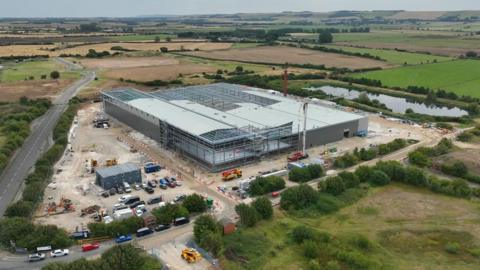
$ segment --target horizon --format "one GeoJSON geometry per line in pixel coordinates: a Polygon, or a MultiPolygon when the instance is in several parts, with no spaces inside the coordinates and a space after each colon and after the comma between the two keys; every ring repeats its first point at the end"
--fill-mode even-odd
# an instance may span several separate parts
{"type": "Polygon", "coordinates": [[[161,16],[192,16],[199,15],[232,14],[276,13],[289,12],[308,12],[323,13],[346,10],[351,11],[390,11],[394,10],[426,12],[431,11],[439,12],[480,10],[480,2],[473,0],[458,0],[453,3],[449,0],[405,0],[401,2],[394,0],[364,0],[360,1],[350,0],[284,0],[280,2],[273,0],[231,0],[227,1],[213,0],[179,0],[174,4],[165,5],[166,1],[162,0],[137,0],[133,6],[130,0],[104,0],[100,1],[86,0],[77,5],[74,0],[18,0],[14,2],[3,3],[0,13],[0,18],[127,18],[161,16]]]}

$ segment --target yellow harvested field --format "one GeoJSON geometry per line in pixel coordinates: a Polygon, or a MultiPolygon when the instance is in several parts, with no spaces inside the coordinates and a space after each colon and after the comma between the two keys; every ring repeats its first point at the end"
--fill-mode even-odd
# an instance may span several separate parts
{"type": "Polygon", "coordinates": [[[47,80],[43,81],[39,80],[33,81],[23,81],[8,83],[0,83],[0,101],[17,101],[21,96],[26,96],[32,99],[39,98],[47,98],[52,99],[63,89],[73,82],[73,80],[47,80]]]}
{"type": "Polygon", "coordinates": [[[394,15],[387,18],[393,19],[402,20],[414,19],[421,20],[433,20],[437,19],[446,13],[447,12],[439,11],[405,11],[397,13],[394,15]]]}
{"type": "Polygon", "coordinates": [[[83,60],[79,63],[88,68],[109,69],[131,68],[138,67],[158,66],[169,65],[175,65],[180,63],[177,59],[166,57],[114,57],[116,58],[94,59],[89,59],[83,60]]]}
{"type": "Polygon", "coordinates": [[[180,74],[187,75],[204,72],[214,72],[216,68],[202,65],[192,64],[177,64],[173,65],[153,66],[148,67],[128,68],[105,71],[103,74],[105,77],[113,79],[129,79],[139,81],[166,80],[173,80],[177,78],[180,74]]]}
{"type": "Polygon", "coordinates": [[[199,42],[181,42],[159,43],[132,43],[125,42],[121,43],[108,43],[94,44],[79,46],[73,48],[69,48],[52,52],[53,55],[66,54],[77,54],[84,55],[88,53],[89,49],[93,49],[97,51],[104,51],[115,52],[110,49],[114,46],[119,46],[123,48],[131,50],[146,51],[159,51],[161,47],[165,47],[171,50],[180,50],[182,47],[187,50],[193,50],[197,49],[202,50],[216,50],[227,49],[231,47],[232,43],[221,43],[199,42]]]}
{"type": "Polygon", "coordinates": [[[282,64],[286,63],[297,64],[305,64],[324,65],[327,67],[331,67],[357,69],[379,67],[388,67],[389,65],[385,62],[364,58],[332,53],[327,53],[319,51],[289,47],[284,47],[278,46],[270,47],[264,46],[266,47],[261,47],[242,49],[236,49],[213,51],[202,51],[190,52],[184,53],[189,55],[203,57],[211,59],[224,60],[240,61],[256,63],[267,63],[282,64]]]}
{"type": "Polygon", "coordinates": [[[31,55],[50,55],[53,53],[49,51],[48,50],[55,47],[54,45],[9,45],[7,46],[0,46],[0,57],[8,56],[31,55]]]}

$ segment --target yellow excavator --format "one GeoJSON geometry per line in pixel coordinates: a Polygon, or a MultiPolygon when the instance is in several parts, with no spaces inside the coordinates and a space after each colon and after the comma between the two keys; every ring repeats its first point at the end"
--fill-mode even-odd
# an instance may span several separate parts
{"type": "Polygon", "coordinates": [[[201,255],[196,249],[192,248],[186,248],[182,250],[182,252],[181,257],[189,263],[194,263],[201,259],[202,257],[201,255]]]}

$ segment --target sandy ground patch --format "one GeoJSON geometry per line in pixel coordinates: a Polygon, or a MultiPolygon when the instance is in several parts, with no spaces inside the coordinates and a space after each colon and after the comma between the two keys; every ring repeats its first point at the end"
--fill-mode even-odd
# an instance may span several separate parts
{"type": "Polygon", "coordinates": [[[173,58],[163,57],[122,57],[120,58],[92,59],[87,59],[80,61],[80,64],[88,68],[110,69],[127,68],[140,67],[153,66],[174,65],[179,63],[179,61],[173,58]]]}
{"type": "Polygon", "coordinates": [[[140,81],[163,80],[172,80],[177,78],[180,74],[187,75],[204,72],[212,72],[216,70],[215,68],[207,66],[192,64],[179,64],[177,65],[167,65],[161,66],[143,67],[123,69],[113,70],[107,71],[103,74],[107,77],[117,79],[122,78],[126,79],[130,79],[140,81]]]}
{"type": "Polygon", "coordinates": [[[21,96],[26,96],[32,99],[37,98],[53,98],[63,89],[73,82],[73,80],[47,80],[43,81],[24,81],[8,83],[0,83],[0,101],[14,101],[18,100],[21,96]]]}
{"type": "Polygon", "coordinates": [[[203,52],[205,51],[191,52],[186,54],[215,59],[241,61],[263,63],[269,63],[282,64],[286,63],[301,64],[307,64],[324,65],[328,67],[344,67],[352,69],[356,69],[378,67],[385,67],[389,65],[384,62],[369,59],[350,56],[332,53],[328,53],[317,51],[297,48],[276,46],[274,47],[262,47],[243,49],[236,49],[215,51],[203,52]]]}

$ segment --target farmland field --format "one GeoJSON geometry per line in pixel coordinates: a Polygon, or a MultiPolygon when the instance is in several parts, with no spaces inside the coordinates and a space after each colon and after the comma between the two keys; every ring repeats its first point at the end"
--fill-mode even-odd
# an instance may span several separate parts
{"type": "Polygon", "coordinates": [[[204,52],[202,51],[186,53],[188,55],[203,57],[213,59],[238,61],[258,63],[269,63],[282,64],[286,63],[299,64],[307,64],[324,65],[327,67],[343,67],[352,69],[356,69],[378,67],[388,67],[387,63],[380,61],[331,53],[327,53],[311,50],[288,47],[275,46],[275,47],[262,46],[262,47],[242,49],[235,49],[214,51],[204,52]]]}
{"type": "Polygon", "coordinates": [[[178,64],[178,60],[173,58],[165,57],[114,57],[116,58],[94,59],[89,59],[81,60],[80,63],[84,66],[88,68],[113,69],[126,68],[141,67],[163,65],[173,65],[178,64]]]}
{"type": "Polygon", "coordinates": [[[449,269],[464,270],[477,269],[480,259],[476,256],[480,242],[478,202],[453,198],[402,185],[391,185],[369,191],[368,195],[352,205],[344,208],[334,214],[326,215],[299,217],[277,211],[273,221],[263,221],[253,229],[243,229],[239,232],[225,237],[226,249],[229,251],[223,261],[224,269],[307,269],[312,260],[305,258],[302,246],[294,243],[289,236],[292,229],[300,225],[306,226],[315,230],[319,233],[330,234],[330,240],[318,245],[318,262],[322,267],[332,260],[336,260],[332,255],[347,251],[362,257],[362,262],[370,262],[370,267],[356,267],[348,266],[349,259],[337,260],[344,267],[330,269],[383,269],[406,270],[416,269],[429,270],[445,270],[449,269]],[[456,254],[448,252],[447,248],[450,243],[458,243],[459,249],[456,254]],[[367,248],[355,244],[355,239],[361,239],[368,243],[367,248]],[[257,249],[241,249],[245,246],[255,245],[257,249]]]}
{"type": "Polygon", "coordinates": [[[426,34],[390,31],[390,32],[353,33],[348,33],[334,34],[334,41],[335,45],[359,46],[371,48],[395,49],[396,48],[406,50],[413,52],[427,52],[434,54],[449,56],[457,56],[465,54],[468,50],[479,51],[480,53],[480,39],[477,37],[463,36],[459,36],[451,34],[426,34]]]}
{"type": "Polygon", "coordinates": [[[415,53],[403,52],[392,50],[375,49],[363,48],[350,47],[342,46],[324,46],[326,47],[344,50],[345,51],[364,54],[367,53],[374,56],[377,56],[391,64],[398,65],[402,65],[405,63],[412,65],[434,62],[435,60],[439,62],[447,61],[452,59],[452,58],[440,56],[436,56],[425,54],[415,53]]]}
{"type": "Polygon", "coordinates": [[[0,82],[12,82],[17,81],[30,80],[30,77],[33,77],[33,80],[40,80],[41,75],[47,75],[47,79],[51,72],[55,70],[59,71],[61,75],[60,78],[63,79],[74,79],[79,77],[78,73],[72,72],[65,72],[62,66],[52,60],[40,60],[38,61],[24,62],[16,64],[17,63],[6,64],[0,71],[0,82]]]}
{"type": "Polygon", "coordinates": [[[380,80],[384,86],[393,87],[423,86],[433,89],[442,89],[456,93],[458,95],[468,95],[474,97],[480,97],[480,67],[480,61],[474,60],[458,60],[432,64],[428,64],[413,66],[402,67],[386,70],[368,72],[354,75],[356,77],[363,77],[371,79],[380,80]]]}
{"type": "Polygon", "coordinates": [[[168,37],[173,38],[171,39],[176,38],[176,35],[159,34],[156,34],[152,35],[121,35],[109,37],[110,40],[117,42],[124,42],[143,41],[154,41],[156,37],[159,37],[163,42],[168,37]]]}

